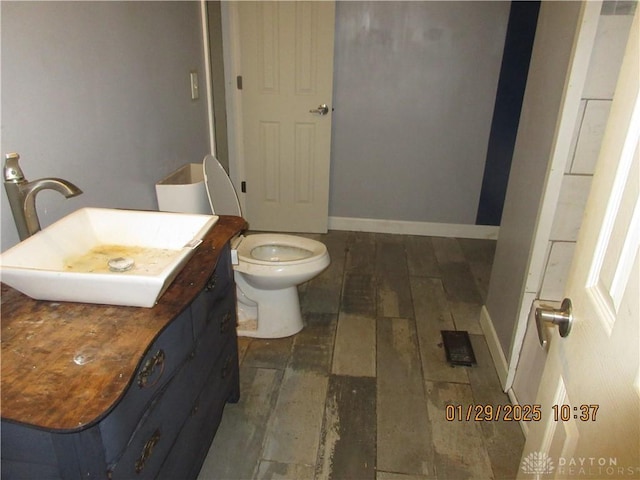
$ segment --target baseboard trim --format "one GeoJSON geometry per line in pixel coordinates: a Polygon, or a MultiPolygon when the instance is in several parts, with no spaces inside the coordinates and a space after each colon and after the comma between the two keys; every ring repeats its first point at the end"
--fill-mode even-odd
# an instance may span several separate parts
{"type": "Polygon", "coordinates": [[[508,373],[508,363],[501,346],[488,311],[485,304],[481,308],[480,323],[482,329],[498,375],[503,389],[505,391],[508,373]]]}
{"type": "Polygon", "coordinates": [[[480,239],[492,239],[494,240],[498,238],[499,227],[495,226],[438,223],[428,222],[418,222],[394,220],[342,217],[329,217],[328,222],[328,226],[329,230],[359,231],[377,233],[403,234],[408,235],[450,237],[480,239]]]}
{"type": "MultiPolygon", "coordinates": [[[[513,406],[514,405],[520,405],[520,404],[514,391],[513,388],[509,388],[506,392],[513,406]]],[[[524,420],[520,420],[519,423],[522,431],[525,438],[525,440],[528,435],[529,429],[529,422],[524,420]]]]}

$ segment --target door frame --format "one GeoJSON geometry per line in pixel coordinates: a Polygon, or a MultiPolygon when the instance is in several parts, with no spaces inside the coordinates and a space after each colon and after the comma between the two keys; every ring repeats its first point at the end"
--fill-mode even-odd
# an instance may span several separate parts
{"type": "Polygon", "coordinates": [[[571,55],[572,59],[565,80],[562,109],[559,113],[552,153],[548,164],[544,192],[540,202],[539,216],[531,249],[528,270],[518,317],[514,332],[504,386],[511,399],[515,400],[512,387],[530,317],[531,306],[537,299],[537,294],[545,269],[548,245],[562,186],[567,160],[570,154],[571,146],[574,130],[579,113],[581,99],[587,76],[591,55],[594,47],[602,3],[601,1],[583,2],[581,10],[571,55]]]}
{"type": "Polygon", "coordinates": [[[225,93],[227,109],[228,146],[229,166],[229,175],[237,193],[241,211],[246,211],[246,195],[241,188],[245,175],[245,162],[243,140],[242,107],[242,98],[237,87],[237,79],[240,74],[241,62],[240,31],[238,5],[237,1],[222,1],[221,6],[222,32],[225,82],[225,93]]]}

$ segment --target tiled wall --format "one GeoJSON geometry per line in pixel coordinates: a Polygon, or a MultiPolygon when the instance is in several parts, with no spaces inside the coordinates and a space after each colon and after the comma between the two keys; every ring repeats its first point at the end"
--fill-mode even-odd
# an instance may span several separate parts
{"type": "Polygon", "coordinates": [[[575,128],[571,152],[568,158],[547,252],[546,267],[538,295],[541,300],[558,301],[562,300],[567,276],[569,272],[586,202],[599,152],[632,19],[636,2],[620,1],[616,2],[604,2],[587,79],[582,97],[580,110],[575,128]]]}
{"type": "Polygon", "coordinates": [[[605,0],[602,7],[601,14],[604,15],[628,15],[632,16],[634,14],[637,2],[637,0],[605,0]]]}

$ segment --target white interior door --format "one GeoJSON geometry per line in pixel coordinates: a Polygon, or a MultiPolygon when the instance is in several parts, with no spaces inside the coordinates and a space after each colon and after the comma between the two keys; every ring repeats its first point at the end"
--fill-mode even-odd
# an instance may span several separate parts
{"type": "Polygon", "coordinates": [[[608,122],[566,290],[566,296],[572,300],[574,321],[570,334],[562,339],[555,327],[551,331],[550,346],[536,403],[541,405],[541,421],[530,422],[519,478],[640,478],[640,344],[639,335],[640,313],[640,195],[639,145],[640,127],[640,33],[639,17],[636,11],[608,122]]]}
{"type": "Polygon", "coordinates": [[[329,1],[299,2],[261,1],[259,2],[238,2],[242,87],[241,91],[244,158],[246,187],[245,216],[253,230],[309,232],[326,232],[328,220],[329,168],[331,135],[335,3],[329,1]],[[322,111],[321,105],[327,105],[326,112],[322,111]]]}

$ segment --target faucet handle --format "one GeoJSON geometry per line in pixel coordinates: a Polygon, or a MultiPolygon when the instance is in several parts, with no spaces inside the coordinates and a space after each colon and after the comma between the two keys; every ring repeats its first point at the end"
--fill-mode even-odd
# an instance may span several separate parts
{"type": "Polygon", "coordinates": [[[13,152],[5,155],[5,163],[3,173],[5,182],[12,182],[16,183],[21,181],[25,178],[23,173],[19,165],[20,154],[13,152]]]}

